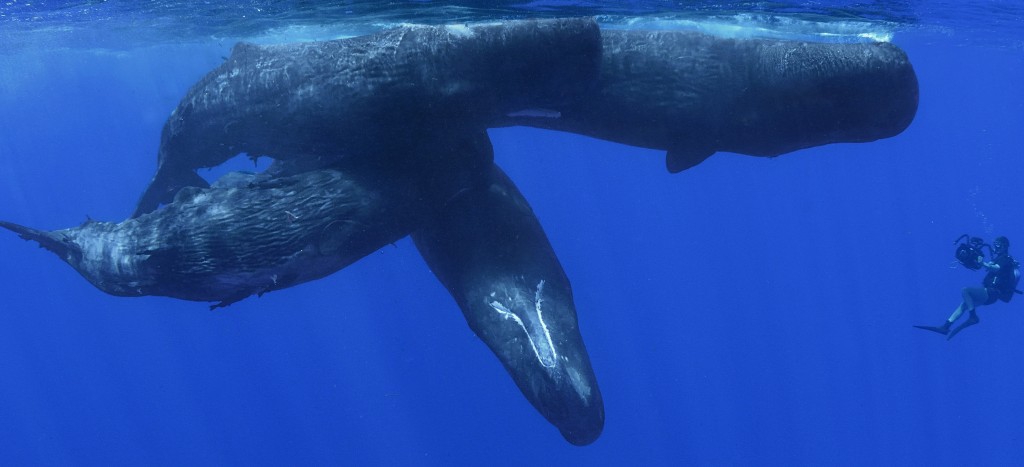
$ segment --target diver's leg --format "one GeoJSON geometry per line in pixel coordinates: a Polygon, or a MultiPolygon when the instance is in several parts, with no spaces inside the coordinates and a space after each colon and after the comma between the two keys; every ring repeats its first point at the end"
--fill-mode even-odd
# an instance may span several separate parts
{"type": "MultiPolygon", "coordinates": [[[[985,304],[988,300],[988,293],[986,288],[965,288],[964,291],[965,304],[985,304]]],[[[952,338],[957,334],[966,328],[979,323],[980,320],[976,312],[976,308],[973,305],[969,310],[969,316],[967,320],[948,334],[947,340],[952,338]]]]}
{"type": "Polygon", "coordinates": [[[957,307],[947,320],[947,323],[951,324],[957,320],[961,316],[965,309],[969,309],[968,304],[965,300],[957,307]]]}
{"type": "Polygon", "coordinates": [[[977,302],[983,303],[987,298],[987,293],[984,288],[970,287],[963,287],[962,292],[963,302],[965,306],[965,310],[973,311],[976,307],[977,302]]]}

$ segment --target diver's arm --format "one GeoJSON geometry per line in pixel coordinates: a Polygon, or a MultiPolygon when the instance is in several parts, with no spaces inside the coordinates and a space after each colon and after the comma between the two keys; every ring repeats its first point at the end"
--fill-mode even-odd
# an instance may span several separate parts
{"type": "Polygon", "coordinates": [[[983,262],[982,265],[989,270],[993,271],[997,271],[1000,269],[1000,265],[994,262],[983,262]]]}

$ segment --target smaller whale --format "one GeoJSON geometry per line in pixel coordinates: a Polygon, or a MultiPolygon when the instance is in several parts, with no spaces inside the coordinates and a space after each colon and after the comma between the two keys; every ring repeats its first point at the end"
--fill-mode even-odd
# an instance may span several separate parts
{"type": "Polygon", "coordinates": [[[224,306],[244,298],[318,279],[337,271],[380,248],[408,235],[422,224],[432,208],[479,181],[479,173],[493,163],[493,148],[485,131],[467,131],[452,126],[449,131],[423,137],[415,153],[405,156],[410,164],[389,165],[388,156],[340,164],[332,158],[286,158],[275,162],[264,174],[234,172],[226,175],[207,188],[187,187],[179,190],[172,202],[162,209],[117,223],[90,221],[74,228],[46,232],[0,220],[0,225],[55,253],[100,290],[118,296],[166,296],[185,300],[218,302],[213,307],[224,306]]]}
{"type": "Polygon", "coordinates": [[[88,221],[77,227],[47,232],[0,220],[0,225],[56,254],[100,290],[116,296],[165,296],[186,300],[216,302],[213,308],[224,306],[254,294],[258,295],[324,277],[409,234],[420,223],[420,213],[425,211],[415,184],[395,173],[382,180],[378,175],[350,170],[321,169],[275,178],[267,174],[230,173],[208,188],[185,188],[163,209],[119,223],[88,221]]]}

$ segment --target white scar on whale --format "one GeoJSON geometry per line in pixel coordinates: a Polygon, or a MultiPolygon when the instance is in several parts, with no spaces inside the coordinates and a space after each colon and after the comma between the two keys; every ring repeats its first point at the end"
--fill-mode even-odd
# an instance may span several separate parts
{"type": "MultiPolygon", "coordinates": [[[[546,368],[551,368],[555,367],[558,356],[548,328],[543,318],[543,303],[542,294],[545,281],[541,280],[537,283],[533,306],[537,314],[536,322],[531,321],[533,333],[542,334],[543,340],[539,348],[536,340],[521,318],[513,310],[515,305],[524,302],[517,289],[514,297],[507,297],[512,306],[507,306],[496,300],[490,302],[489,306],[499,313],[503,318],[513,320],[525,333],[532,349],[539,362],[546,368]]],[[[497,293],[493,292],[489,295],[494,298],[497,293]]]]}

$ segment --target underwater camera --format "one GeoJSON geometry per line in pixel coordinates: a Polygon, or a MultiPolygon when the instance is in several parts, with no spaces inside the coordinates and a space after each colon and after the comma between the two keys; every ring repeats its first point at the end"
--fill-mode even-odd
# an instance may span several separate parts
{"type": "Polygon", "coordinates": [[[957,245],[955,252],[955,256],[958,262],[965,267],[972,270],[976,270],[981,269],[984,255],[983,249],[988,249],[990,255],[992,250],[990,245],[986,244],[980,237],[972,237],[967,234],[964,234],[953,242],[957,245]]]}

